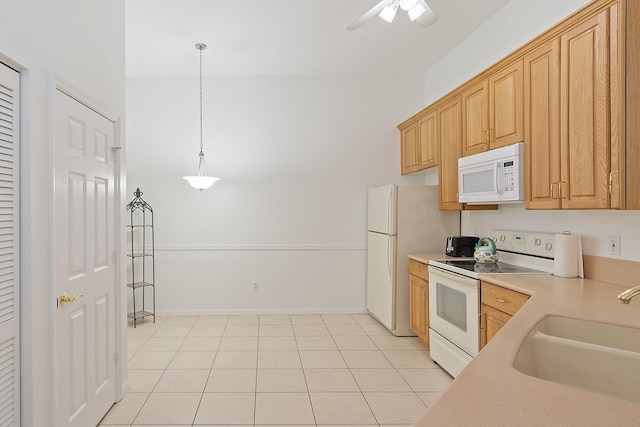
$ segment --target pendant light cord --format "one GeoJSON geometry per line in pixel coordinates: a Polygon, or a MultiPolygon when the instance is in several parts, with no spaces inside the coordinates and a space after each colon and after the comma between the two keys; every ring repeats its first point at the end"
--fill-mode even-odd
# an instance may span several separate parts
{"type": "Polygon", "coordinates": [[[200,53],[200,81],[199,79],[200,87],[200,144],[200,155],[202,156],[204,155],[203,150],[203,106],[202,108],[203,102],[203,93],[202,89],[203,85],[203,62],[202,55],[203,55],[202,51],[207,46],[199,47],[200,53]]]}

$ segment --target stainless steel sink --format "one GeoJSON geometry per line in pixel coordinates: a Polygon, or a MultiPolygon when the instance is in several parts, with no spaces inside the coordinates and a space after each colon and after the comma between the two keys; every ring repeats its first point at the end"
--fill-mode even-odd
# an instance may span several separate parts
{"type": "Polygon", "coordinates": [[[558,316],[547,316],[536,325],[520,347],[514,365],[515,369],[527,375],[571,387],[640,404],[640,329],[631,328],[558,316]]]}

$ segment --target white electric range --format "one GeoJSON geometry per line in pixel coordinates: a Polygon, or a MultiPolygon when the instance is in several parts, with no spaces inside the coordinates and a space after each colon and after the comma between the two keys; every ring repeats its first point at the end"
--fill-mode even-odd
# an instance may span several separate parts
{"type": "Polygon", "coordinates": [[[454,377],[479,353],[480,274],[550,274],[553,270],[554,242],[555,234],[497,229],[491,232],[501,259],[496,264],[485,264],[477,263],[471,258],[429,260],[429,279],[430,357],[454,377]]]}

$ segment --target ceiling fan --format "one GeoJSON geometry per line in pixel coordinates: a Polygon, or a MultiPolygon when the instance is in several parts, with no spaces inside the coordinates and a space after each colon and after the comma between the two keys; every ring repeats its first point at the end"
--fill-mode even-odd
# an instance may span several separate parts
{"type": "Polygon", "coordinates": [[[417,22],[423,27],[433,24],[438,18],[424,0],[382,0],[370,9],[363,15],[345,28],[350,31],[357,29],[367,21],[378,15],[384,20],[391,23],[395,17],[398,7],[407,12],[411,20],[417,22]]]}

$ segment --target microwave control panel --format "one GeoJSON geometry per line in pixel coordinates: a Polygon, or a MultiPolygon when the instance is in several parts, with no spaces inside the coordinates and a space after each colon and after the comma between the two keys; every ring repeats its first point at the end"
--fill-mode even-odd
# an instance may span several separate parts
{"type": "Polygon", "coordinates": [[[516,191],[517,187],[515,166],[514,161],[510,160],[511,161],[506,161],[502,163],[504,192],[516,191]]]}

